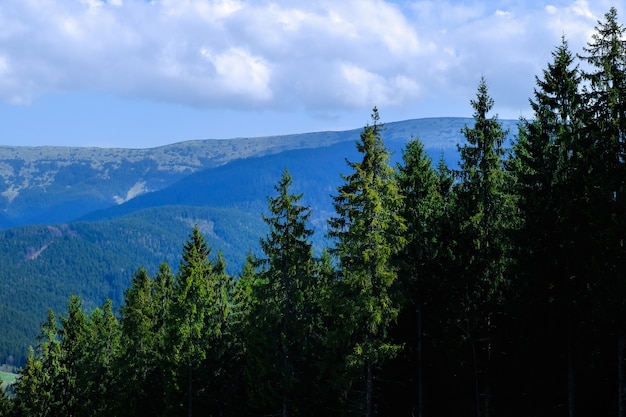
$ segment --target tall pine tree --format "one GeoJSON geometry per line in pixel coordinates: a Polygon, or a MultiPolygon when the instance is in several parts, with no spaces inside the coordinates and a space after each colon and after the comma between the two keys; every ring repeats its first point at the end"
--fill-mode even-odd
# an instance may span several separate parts
{"type": "MultiPolygon", "coordinates": [[[[449,191],[441,185],[442,178],[432,165],[432,160],[427,154],[421,141],[416,138],[408,142],[402,154],[402,164],[398,164],[397,177],[398,186],[403,198],[401,213],[407,225],[406,243],[398,255],[399,273],[397,290],[403,298],[402,309],[399,317],[398,340],[406,346],[403,352],[397,359],[397,373],[404,386],[411,387],[410,391],[405,392],[395,387],[387,394],[398,393],[398,401],[406,401],[407,413],[409,409],[417,416],[422,416],[424,412],[424,334],[433,334],[441,324],[437,318],[440,305],[440,294],[443,271],[440,267],[442,252],[441,247],[442,223],[445,193],[449,191]]],[[[395,402],[396,409],[401,403],[395,402]]]]}
{"type": "Polygon", "coordinates": [[[624,38],[626,30],[617,20],[617,10],[613,7],[604,15],[604,21],[599,21],[591,40],[583,51],[587,54],[581,58],[588,64],[589,69],[583,75],[588,84],[585,94],[588,117],[588,134],[594,146],[594,154],[587,181],[591,213],[589,219],[595,230],[593,260],[595,282],[596,300],[603,300],[597,311],[601,313],[600,321],[606,325],[604,333],[613,338],[617,349],[607,346],[603,349],[617,351],[617,415],[626,416],[626,334],[624,317],[626,313],[623,300],[626,295],[626,283],[623,278],[623,272],[626,267],[626,189],[626,42],[624,38]]]}
{"type": "Polygon", "coordinates": [[[249,347],[249,353],[263,361],[258,366],[254,376],[276,381],[275,386],[266,385],[262,398],[269,412],[279,412],[284,417],[296,414],[303,415],[307,411],[303,404],[303,396],[309,394],[300,389],[305,384],[307,376],[304,367],[307,362],[306,354],[307,338],[312,318],[308,313],[311,309],[308,305],[311,301],[308,290],[312,287],[315,276],[312,248],[310,238],[313,232],[308,225],[311,209],[300,204],[301,194],[291,194],[292,178],[289,172],[285,169],[276,187],[277,196],[269,198],[269,215],[262,217],[269,228],[269,233],[260,241],[264,256],[258,259],[261,269],[259,278],[253,288],[256,301],[252,319],[256,327],[254,347],[249,347]]]}
{"type": "Polygon", "coordinates": [[[515,175],[520,224],[514,235],[517,263],[515,292],[508,303],[515,323],[526,335],[516,343],[520,348],[518,364],[524,369],[536,369],[545,376],[539,381],[529,381],[518,390],[535,398],[534,408],[549,410],[562,403],[567,403],[570,416],[575,414],[575,362],[579,362],[575,349],[575,336],[584,334],[579,325],[584,314],[581,308],[586,286],[581,260],[585,259],[589,250],[586,241],[590,235],[589,223],[586,219],[587,208],[584,185],[589,144],[584,134],[583,100],[580,91],[581,75],[564,37],[552,54],[554,60],[549,63],[541,78],[537,77],[534,97],[530,102],[534,112],[533,121],[521,121],[519,134],[510,166],[515,175]],[[552,390],[554,386],[568,387],[561,390],[552,390]],[[567,394],[567,402],[560,393],[567,394]]]}
{"type": "Polygon", "coordinates": [[[475,389],[475,404],[477,416],[488,417],[492,406],[492,391],[494,384],[493,362],[496,354],[496,340],[494,336],[507,282],[508,255],[509,243],[507,239],[508,222],[512,212],[512,201],[507,191],[508,184],[504,164],[504,144],[507,134],[502,128],[496,116],[488,117],[488,113],[493,109],[494,101],[489,95],[485,79],[481,77],[476,99],[471,101],[474,112],[474,126],[461,129],[468,142],[459,148],[461,159],[461,177],[455,188],[456,202],[455,211],[458,227],[458,245],[456,252],[458,276],[449,278],[458,306],[454,323],[462,333],[462,338],[470,348],[468,362],[472,363],[475,389]]]}
{"type": "Polygon", "coordinates": [[[383,126],[380,122],[378,111],[375,107],[372,114],[372,124],[365,127],[356,146],[363,159],[357,162],[347,162],[353,173],[343,176],[345,183],[337,188],[337,194],[333,198],[337,216],[329,219],[329,236],[335,240],[334,252],[338,259],[341,271],[340,284],[343,288],[346,321],[345,328],[352,351],[348,357],[348,363],[352,368],[361,370],[363,377],[363,397],[362,408],[366,417],[372,417],[374,410],[374,373],[378,365],[398,351],[399,346],[390,343],[388,332],[390,325],[396,320],[398,312],[398,302],[392,298],[391,288],[397,277],[397,270],[392,264],[392,259],[402,246],[406,227],[400,213],[401,196],[394,178],[394,171],[389,165],[389,154],[382,140],[383,126]]]}

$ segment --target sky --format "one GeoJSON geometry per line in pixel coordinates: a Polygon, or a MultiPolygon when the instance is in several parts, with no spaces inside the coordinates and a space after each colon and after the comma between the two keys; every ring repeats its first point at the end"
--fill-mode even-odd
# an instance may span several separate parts
{"type": "Polygon", "coordinates": [[[503,118],[532,117],[528,104],[536,78],[551,60],[551,54],[565,36],[573,53],[581,53],[598,22],[611,7],[617,7],[619,23],[626,24],[626,0],[435,0],[431,1],[385,0],[0,0],[0,145],[23,146],[80,146],[148,148],[189,140],[252,137],[360,128],[369,122],[372,108],[377,106],[383,123],[426,117],[472,117],[471,104],[482,76],[495,103],[493,114],[503,118]]]}

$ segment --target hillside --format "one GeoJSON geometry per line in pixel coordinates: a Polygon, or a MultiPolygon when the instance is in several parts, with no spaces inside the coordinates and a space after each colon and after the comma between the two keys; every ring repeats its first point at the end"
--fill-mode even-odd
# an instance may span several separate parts
{"type": "MultiPolygon", "coordinates": [[[[332,213],[331,197],[347,169],[345,161],[357,158],[355,143],[360,132],[361,128],[349,131],[313,133],[269,138],[192,141],[146,150],[81,148],[0,148],[0,170],[3,210],[0,225],[6,229],[0,232],[0,319],[10,324],[0,337],[0,362],[23,362],[27,345],[32,344],[48,308],[61,313],[70,294],[80,295],[89,307],[96,307],[109,296],[118,306],[133,273],[142,265],[154,274],[162,260],[177,269],[182,246],[194,224],[198,224],[216,253],[222,250],[231,274],[238,274],[248,251],[256,251],[259,238],[267,232],[261,217],[283,169],[288,168],[294,179],[294,191],[304,193],[303,202],[313,208],[312,223],[316,231],[314,242],[318,249],[324,245],[326,220],[332,213]],[[9,228],[9,223],[22,226],[9,228]]],[[[436,160],[443,156],[450,167],[454,167],[458,158],[455,145],[462,140],[459,130],[472,119],[443,118],[414,120],[387,124],[384,139],[396,162],[407,140],[419,136],[432,158],[436,160]]],[[[505,127],[514,127],[517,121],[504,121],[505,127]]]]}
{"type": "Polygon", "coordinates": [[[345,132],[326,132],[301,135],[223,140],[188,141],[151,149],[119,149],[52,147],[0,147],[0,228],[35,223],[67,222],[92,211],[123,203],[139,195],[162,189],[189,174],[228,163],[234,160],[279,153],[286,150],[324,146],[345,140],[345,132]]]}
{"type": "Polygon", "coordinates": [[[219,248],[226,258],[241,263],[248,252],[256,247],[258,241],[250,231],[262,229],[262,218],[242,211],[216,208],[175,206],[145,210],[104,222],[77,222],[65,225],[27,226],[0,232],[0,250],[3,267],[0,271],[0,320],[8,325],[0,336],[0,362],[19,363],[24,360],[27,346],[34,343],[40,324],[50,307],[56,312],[63,311],[70,294],[79,294],[89,309],[99,306],[108,296],[119,306],[133,273],[140,267],[146,267],[151,274],[157,272],[160,263],[166,261],[174,272],[178,266],[180,253],[192,227],[197,224],[210,243],[215,256],[219,248]]]}

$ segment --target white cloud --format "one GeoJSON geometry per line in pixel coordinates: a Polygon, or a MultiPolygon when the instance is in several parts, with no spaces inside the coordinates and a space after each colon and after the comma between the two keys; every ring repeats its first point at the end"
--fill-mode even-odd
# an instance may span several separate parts
{"type": "Polygon", "coordinates": [[[207,60],[211,62],[215,69],[217,74],[216,85],[217,89],[222,90],[224,95],[241,95],[249,98],[253,100],[264,101],[271,99],[272,93],[268,85],[270,77],[270,70],[264,60],[258,57],[254,57],[244,50],[239,48],[233,48],[218,55],[213,55],[206,50],[202,50],[201,53],[207,60]]]}
{"type": "MultiPolygon", "coordinates": [[[[586,0],[577,0],[571,3],[561,6],[550,5],[546,6],[546,26],[553,34],[558,35],[565,34],[567,38],[575,40],[578,43],[584,43],[589,40],[595,25],[600,16],[595,16],[586,0]]],[[[601,9],[600,11],[603,15],[607,10],[601,9]]]]}
{"type": "Polygon", "coordinates": [[[185,19],[193,20],[200,19],[207,22],[216,23],[234,14],[244,7],[239,1],[233,0],[216,0],[212,1],[192,0],[162,0],[157,3],[163,10],[163,14],[174,20],[185,19]]]}
{"type": "Polygon", "coordinates": [[[416,1],[412,3],[377,0],[283,0],[248,2],[239,0],[4,0],[0,4],[0,98],[10,102],[27,102],[49,92],[103,91],[112,94],[162,100],[204,107],[299,109],[339,111],[343,108],[371,108],[373,104],[401,109],[429,107],[428,100],[462,99],[468,104],[481,74],[486,76],[488,83],[502,89],[494,97],[515,112],[532,92],[534,76],[545,65],[563,33],[574,41],[570,44],[575,52],[585,43],[597,20],[613,2],[592,3],[584,0],[554,0],[548,5],[521,0],[475,1],[416,1]]]}

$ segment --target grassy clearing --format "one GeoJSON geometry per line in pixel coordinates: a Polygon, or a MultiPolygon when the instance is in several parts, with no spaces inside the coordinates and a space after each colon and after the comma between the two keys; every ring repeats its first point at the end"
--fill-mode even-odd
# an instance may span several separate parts
{"type": "Polygon", "coordinates": [[[0,385],[0,387],[4,388],[8,385],[14,383],[18,375],[13,373],[6,372],[0,371],[0,379],[2,382],[0,385]]]}

